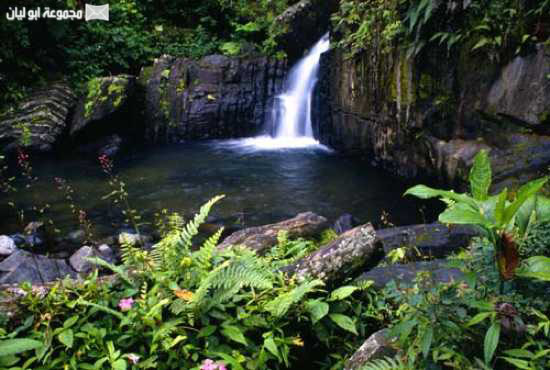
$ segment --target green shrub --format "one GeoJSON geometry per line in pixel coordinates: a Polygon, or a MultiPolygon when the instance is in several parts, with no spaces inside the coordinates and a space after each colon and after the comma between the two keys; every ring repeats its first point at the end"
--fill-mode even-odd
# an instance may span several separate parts
{"type": "Polygon", "coordinates": [[[56,285],[44,296],[32,293],[29,286],[24,287],[28,293],[20,304],[20,317],[26,319],[22,326],[15,321],[6,322],[0,330],[0,339],[29,339],[43,344],[40,348],[0,357],[0,362],[9,366],[30,366],[34,369],[77,369],[126,368],[197,369],[204,360],[223,362],[234,369],[288,368],[307,353],[320,353],[316,359],[325,367],[338,366],[376,327],[373,317],[380,317],[379,307],[367,284],[340,287],[331,291],[319,280],[297,281],[284,275],[279,269],[317,247],[315,243],[301,239],[290,241],[284,233],[279,235],[279,243],[265,257],[259,257],[252,251],[238,246],[221,252],[216,247],[222,228],[209,238],[197,249],[192,240],[211,208],[222,197],[216,197],[202,207],[194,219],[185,225],[179,215],[171,215],[165,237],[149,251],[128,245],[122,247],[123,266],[113,266],[98,259],[93,259],[97,264],[114,272],[118,279],[105,281],[98,277],[96,272],[81,283],[65,281],[56,285]]]}
{"type": "Polygon", "coordinates": [[[546,221],[547,222],[539,222],[534,224],[530,229],[528,234],[521,244],[520,243],[519,251],[522,258],[526,258],[534,256],[539,255],[550,257],[550,222],[546,221]]]}

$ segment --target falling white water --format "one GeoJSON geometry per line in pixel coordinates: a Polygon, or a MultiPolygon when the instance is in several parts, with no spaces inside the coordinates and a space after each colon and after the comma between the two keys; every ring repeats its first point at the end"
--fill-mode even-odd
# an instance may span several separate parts
{"type": "Polygon", "coordinates": [[[270,150],[304,148],[314,148],[330,150],[314,139],[311,120],[311,109],[313,92],[317,79],[321,54],[329,49],[330,43],[328,32],[315,44],[306,56],[293,66],[285,82],[286,90],[277,97],[273,108],[272,117],[274,124],[274,136],[261,136],[250,138],[224,141],[219,144],[237,149],[253,150],[270,150]]]}
{"type": "Polygon", "coordinates": [[[308,138],[313,139],[313,134],[311,124],[311,105],[313,90],[317,81],[317,75],[319,68],[319,62],[321,54],[329,49],[330,43],[328,34],[325,34],[313,47],[309,53],[292,68],[286,81],[287,87],[286,91],[277,97],[277,104],[275,104],[276,114],[276,126],[275,138],[282,140],[301,138],[308,138]]]}

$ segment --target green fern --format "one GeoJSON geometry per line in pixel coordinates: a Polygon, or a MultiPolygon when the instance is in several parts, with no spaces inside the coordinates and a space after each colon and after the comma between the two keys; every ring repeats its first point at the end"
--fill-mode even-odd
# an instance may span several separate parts
{"type": "Polygon", "coordinates": [[[184,226],[180,216],[175,213],[171,218],[170,222],[172,229],[165,238],[155,245],[151,254],[153,260],[157,269],[167,271],[176,271],[179,267],[182,258],[190,255],[190,250],[192,243],[193,237],[197,235],[199,231],[199,227],[206,219],[211,209],[215,203],[224,198],[224,195],[220,195],[213,198],[203,205],[193,219],[184,226]]]}
{"type": "Polygon", "coordinates": [[[254,252],[244,249],[234,249],[235,255],[214,268],[201,281],[193,297],[192,303],[199,308],[208,308],[214,306],[223,302],[243,288],[266,289],[272,289],[273,273],[266,265],[254,252]]]}
{"type": "Polygon", "coordinates": [[[394,358],[386,357],[381,359],[375,359],[370,361],[360,368],[360,370],[414,370],[410,366],[406,365],[399,357],[394,358]]]}
{"type": "Polygon", "coordinates": [[[193,261],[198,267],[202,269],[207,270],[211,267],[212,263],[211,259],[212,259],[215,250],[219,240],[223,232],[224,228],[221,228],[204,242],[202,247],[197,251],[193,253],[191,257],[193,261]]]}
{"type": "Polygon", "coordinates": [[[195,216],[193,220],[187,223],[180,233],[181,243],[184,248],[190,248],[192,245],[192,241],[193,237],[197,235],[199,226],[204,223],[210,211],[214,204],[225,197],[225,195],[218,195],[210,200],[201,207],[199,211],[195,216]]]}
{"type": "Polygon", "coordinates": [[[303,282],[292,290],[279,296],[265,306],[266,311],[277,317],[281,317],[286,314],[286,313],[292,305],[297,303],[302,300],[303,296],[313,291],[317,288],[324,285],[323,281],[317,279],[303,282]]]}

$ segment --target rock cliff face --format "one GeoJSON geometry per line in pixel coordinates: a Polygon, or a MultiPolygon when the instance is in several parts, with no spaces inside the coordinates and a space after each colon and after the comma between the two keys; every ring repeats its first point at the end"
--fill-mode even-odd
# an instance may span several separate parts
{"type": "Polygon", "coordinates": [[[372,49],[350,60],[339,50],[332,50],[322,56],[319,83],[316,90],[313,122],[316,136],[324,143],[344,152],[368,156],[381,166],[401,176],[412,177],[423,174],[435,176],[448,183],[461,183],[465,180],[474,155],[483,147],[490,151],[495,176],[500,183],[521,182],[537,175],[536,171],[550,162],[550,130],[545,128],[549,122],[550,102],[550,50],[540,45],[534,54],[516,57],[502,68],[483,60],[459,54],[456,61],[429,50],[412,61],[396,49],[386,55],[372,49]]]}
{"type": "Polygon", "coordinates": [[[237,137],[253,135],[262,129],[267,117],[271,114],[271,108],[275,95],[281,91],[286,65],[284,61],[272,60],[264,57],[248,58],[231,58],[220,55],[211,55],[196,61],[168,56],[163,56],[156,61],[154,65],[143,69],[139,80],[145,91],[145,116],[147,140],[153,142],[172,142],[180,140],[237,137]]]}
{"type": "Polygon", "coordinates": [[[0,118],[0,152],[9,152],[20,146],[31,151],[44,152],[51,150],[65,130],[68,116],[76,100],[75,93],[64,83],[60,82],[52,84],[49,88],[37,91],[19,105],[15,111],[0,118]]]}

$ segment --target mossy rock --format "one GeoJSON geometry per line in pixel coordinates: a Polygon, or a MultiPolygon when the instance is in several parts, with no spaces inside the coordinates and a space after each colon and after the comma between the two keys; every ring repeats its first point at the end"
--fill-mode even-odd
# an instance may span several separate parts
{"type": "Polygon", "coordinates": [[[119,110],[132,98],[135,92],[136,82],[136,77],[129,75],[120,75],[116,76],[95,78],[89,81],[87,85],[87,90],[85,94],[81,99],[78,105],[75,113],[70,131],[71,135],[75,135],[89,125],[90,123],[99,121],[119,110]]]}

